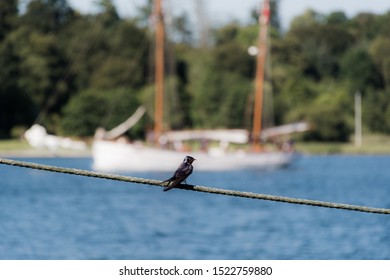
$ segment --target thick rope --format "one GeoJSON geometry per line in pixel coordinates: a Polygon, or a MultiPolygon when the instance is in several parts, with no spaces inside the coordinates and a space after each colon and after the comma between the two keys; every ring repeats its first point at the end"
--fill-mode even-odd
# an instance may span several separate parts
{"type": "MultiPolygon", "coordinates": [[[[382,208],[377,208],[347,204],[329,202],[305,199],[292,198],[288,197],[255,193],[249,192],[245,192],[207,187],[203,186],[187,185],[181,184],[176,188],[207,193],[241,197],[246,198],[265,200],[280,202],[313,206],[339,209],[346,210],[380,214],[390,214],[390,209],[382,208]]],[[[140,184],[144,184],[165,187],[164,183],[163,181],[140,178],[120,175],[97,172],[78,169],[59,167],[34,163],[0,158],[0,164],[1,164],[34,169],[60,173],[68,174],[113,180],[140,184]]]]}

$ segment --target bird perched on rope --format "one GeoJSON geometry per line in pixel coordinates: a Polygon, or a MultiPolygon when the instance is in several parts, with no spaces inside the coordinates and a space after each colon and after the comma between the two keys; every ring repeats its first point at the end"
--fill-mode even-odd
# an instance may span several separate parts
{"type": "Polygon", "coordinates": [[[183,161],[175,172],[174,175],[170,178],[164,181],[163,183],[167,183],[167,184],[163,191],[167,191],[175,187],[181,183],[181,182],[185,181],[188,176],[192,174],[193,170],[193,168],[192,164],[195,159],[194,158],[190,156],[186,156],[183,161]]]}

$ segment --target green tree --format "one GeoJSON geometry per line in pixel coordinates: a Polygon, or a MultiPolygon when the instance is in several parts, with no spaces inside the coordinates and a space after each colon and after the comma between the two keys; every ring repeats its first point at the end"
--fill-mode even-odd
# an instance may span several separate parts
{"type": "Polygon", "coordinates": [[[21,89],[18,83],[18,78],[20,73],[19,64],[19,59],[15,52],[14,46],[10,40],[7,37],[0,45],[0,138],[6,138],[10,137],[10,133],[13,126],[18,125],[29,125],[33,116],[33,109],[34,107],[32,102],[28,95],[21,89]]]}
{"type": "Polygon", "coordinates": [[[65,75],[67,63],[66,59],[61,51],[58,47],[55,36],[51,34],[46,34],[30,31],[28,28],[22,27],[9,35],[10,44],[13,46],[15,54],[18,58],[18,68],[19,70],[18,85],[34,102],[34,106],[36,111],[46,110],[46,114],[62,107],[63,102],[67,100],[69,88],[69,82],[62,79],[65,75]],[[53,99],[48,103],[49,99],[51,99],[54,94],[57,99],[53,99]]]}
{"type": "MultiPolygon", "coordinates": [[[[376,68],[375,70],[379,72],[383,78],[386,88],[390,88],[390,39],[386,37],[382,36],[377,36],[372,42],[370,47],[369,52],[372,57],[373,61],[375,64],[376,68]]],[[[390,29],[390,19],[389,21],[389,31],[390,29]]]]}
{"type": "Polygon", "coordinates": [[[376,90],[374,91],[370,90],[366,95],[363,104],[363,113],[364,117],[363,119],[364,123],[371,131],[376,132],[390,134],[390,124],[389,120],[390,116],[390,98],[389,100],[390,90],[388,89],[386,90],[376,90]]]}
{"type": "Polygon", "coordinates": [[[201,58],[193,62],[193,66],[190,72],[190,80],[197,81],[190,84],[190,90],[192,98],[192,119],[196,127],[218,128],[225,127],[243,127],[244,123],[244,117],[249,94],[252,94],[252,81],[243,76],[239,72],[231,71],[230,65],[224,65],[224,69],[218,65],[219,60],[210,54],[206,55],[203,50],[201,58]]]}
{"type": "MultiPolygon", "coordinates": [[[[87,90],[73,97],[64,109],[63,116],[60,124],[62,133],[67,135],[88,136],[94,135],[95,131],[98,127],[103,127],[106,129],[111,129],[127,119],[137,108],[139,104],[135,93],[123,88],[119,88],[115,89],[98,91],[94,90],[87,90]]],[[[139,134],[139,127],[129,133],[133,136],[139,134]]]]}
{"type": "Polygon", "coordinates": [[[90,87],[101,89],[127,86],[133,88],[138,88],[144,85],[148,79],[148,52],[150,43],[147,35],[145,31],[136,26],[134,22],[125,20],[120,20],[113,26],[105,26],[100,15],[86,20],[81,18],[74,22],[70,28],[66,30],[66,38],[71,38],[65,51],[71,64],[70,70],[73,77],[74,75],[76,85],[79,90],[86,89],[90,87]],[[77,32],[81,29],[84,32],[77,32]]]}
{"type": "Polygon", "coordinates": [[[212,55],[214,59],[214,68],[229,72],[234,72],[240,75],[251,79],[254,75],[254,59],[248,55],[247,51],[240,46],[237,42],[234,41],[222,44],[214,48],[212,55]]]}
{"type": "Polygon", "coordinates": [[[99,14],[100,20],[103,24],[106,27],[110,27],[118,23],[120,20],[119,16],[115,7],[111,0],[99,0],[99,2],[98,3],[102,11],[100,15],[99,14]]]}
{"type": "Polygon", "coordinates": [[[290,25],[290,31],[294,31],[296,29],[306,28],[312,26],[317,26],[323,23],[324,21],[324,16],[311,9],[308,9],[301,15],[295,17],[292,21],[290,25]]]}
{"type": "Polygon", "coordinates": [[[288,40],[289,47],[292,48],[291,55],[291,61],[300,68],[299,69],[304,75],[309,76],[316,80],[329,76],[338,77],[340,68],[339,61],[347,49],[354,44],[354,39],[347,30],[336,25],[330,25],[318,24],[313,19],[313,26],[305,22],[304,24],[295,26],[288,32],[286,40],[288,40]]]}
{"type": "Polygon", "coordinates": [[[338,25],[343,25],[347,24],[348,20],[348,18],[344,12],[342,11],[334,11],[336,12],[331,12],[330,14],[326,16],[326,20],[327,24],[338,25]]]}
{"type": "Polygon", "coordinates": [[[0,42],[2,41],[13,28],[14,27],[18,12],[18,1],[16,0],[0,0],[0,42]]]}
{"type": "Polygon", "coordinates": [[[191,113],[191,105],[192,99],[188,88],[189,80],[189,68],[190,66],[187,57],[191,51],[190,47],[185,44],[179,44],[175,49],[174,70],[168,79],[166,88],[167,94],[166,102],[168,110],[167,114],[169,117],[168,123],[172,129],[177,129],[188,128],[192,126],[191,113]]]}
{"type": "Polygon", "coordinates": [[[21,17],[21,20],[23,25],[32,29],[38,31],[45,33],[58,33],[67,25],[73,20],[74,16],[74,12],[66,0],[31,0],[28,5],[26,13],[21,17]]]}
{"type": "Polygon", "coordinates": [[[381,30],[380,25],[380,21],[378,21],[375,14],[369,13],[361,13],[352,18],[349,24],[352,31],[355,35],[358,38],[364,41],[365,40],[371,40],[376,37],[381,30]]]}
{"type": "Polygon", "coordinates": [[[344,86],[339,86],[329,81],[328,81],[326,86],[324,85],[317,85],[316,91],[319,93],[316,98],[301,105],[290,111],[288,117],[293,120],[304,120],[310,123],[315,128],[310,132],[305,134],[304,139],[312,141],[325,141],[348,142],[351,134],[351,119],[353,104],[353,97],[348,95],[344,86]]]}
{"type": "Polygon", "coordinates": [[[372,59],[365,49],[359,48],[354,49],[352,48],[345,54],[342,60],[341,64],[342,72],[344,76],[349,82],[350,88],[350,92],[353,93],[357,91],[365,91],[371,87],[378,88],[382,88],[382,80],[380,75],[376,69],[372,59]]]}

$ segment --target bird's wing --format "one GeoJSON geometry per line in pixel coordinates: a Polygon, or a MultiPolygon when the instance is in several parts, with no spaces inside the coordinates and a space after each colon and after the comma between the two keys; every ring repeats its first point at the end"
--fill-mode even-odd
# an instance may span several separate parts
{"type": "Polygon", "coordinates": [[[187,178],[192,172],[193,168],[191,165],[184,163],[182,163],[175,172],[173,176],[169,179],[163,182],[168,182],[165,188],[164,187],[164,191],[167,191],[174,187],[175,187],[187,178]]]}
{"type": "Polygon", "coordinates": [[[173,177],[178,178],[180,178],[188,176],[190,171],[191,171],[191,165],[185,164],[187,163],[182,163],[175,172],[173,177]]]}

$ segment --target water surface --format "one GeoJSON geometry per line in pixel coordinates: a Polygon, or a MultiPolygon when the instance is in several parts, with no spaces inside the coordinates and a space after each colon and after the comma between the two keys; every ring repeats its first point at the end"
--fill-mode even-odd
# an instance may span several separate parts
{"type": "MultiPolygon", "coordinates": [[[[0,166],[0,259],[390,259],[390,216],[297,205],[214,195],[181,190],[162,192],[162,188],[26,169],[9,166],[0,166]]],[[[386,208],[390,208],[390,156],[304,156],[290,168],[270,171],[200,172],[195,169],[188,182],[192,184],[278,195],[386,208]]],[[[27,159],[34,162],[75,168],[90,169],[91,159],[27,159]]],[[[171,173],[135,173],[130,175],[158,179],[167,179],[171,173]]]]}

